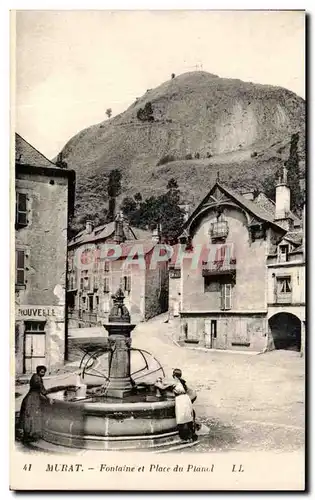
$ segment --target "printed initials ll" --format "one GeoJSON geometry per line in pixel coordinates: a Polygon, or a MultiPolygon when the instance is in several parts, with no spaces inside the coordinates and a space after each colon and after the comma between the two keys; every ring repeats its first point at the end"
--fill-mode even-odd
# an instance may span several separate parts
{"type": "Polygon", "coordinates": [[[244,470],[242,464],[240,464],[238,469],[237,471],[237,467],[236,464],[233,464],[232,472],[244,472],[244,470]]]}

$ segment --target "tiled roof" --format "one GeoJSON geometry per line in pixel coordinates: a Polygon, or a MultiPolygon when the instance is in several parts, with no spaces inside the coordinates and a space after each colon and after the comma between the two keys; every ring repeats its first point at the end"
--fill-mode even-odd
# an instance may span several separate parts
{"type": "MultiPolygon", "coordinates": [[[[258,218],[274,225],[276,225],[273,216],[266,209],[252,201],[245,198],[241,195],[221,184],[217,184],[219,188],[221,188],[227,194],[232,198],[233,198],[241,205],[258,218]]],[[[278,228],[282,229],[279,225],[278,228]]]]}
{"type": "MultiPolygon", "coordinates": [[[[100,226],[95,227],[91,233],[87,233],[85,229],[77,234],[70,242],[68,246],[80,245],[82,244],[95,242],[103,240],[108,240],[114,236],[115,228],[115,222],[109,222],[111,223],[104,224],[100,226]]],[[[137,241],[141,240],[150,240],[152,236],[150,232],[146,231],[136,228],[125,225],[124,230],[127,240],[137,241]]]]}
{"type": "Polygon", "coordinates": [[[48,159],[41,153],[24,139],[20,135],[16,133],[15,136],[15,161],[20,165],[28,165],[36,167],[40,167],[59,168],[56,164],[52,162],[48,159]]]}
{"type": "Polygon", "coordinates": [[[262,192],[260,192],[257,197],[253,199],[254,203],[264,210],[269,213],[270,217],[274,218],[275,212],[275,202],[274,202],[270,199],[262,192]]]}
{"type": "Polygon", "coordinates": [[[157,242],[152,240],[144,239],[146,240],[137,240],[127,241],[121,244],[122,251],[121,258],[126,258],[130,253],[130,252],[132,248],[135,253],[135,258],[139,258],[139,257],[147,255],[157,244],[157,242]]]}
{"type": "Polygon", "coordinates": [[[290,231],[286,233],[283,239],[289,240],[291,242],[296,245],[300,245],[303,239],[303,232],[299,231],[298,232],[290,231]]]}

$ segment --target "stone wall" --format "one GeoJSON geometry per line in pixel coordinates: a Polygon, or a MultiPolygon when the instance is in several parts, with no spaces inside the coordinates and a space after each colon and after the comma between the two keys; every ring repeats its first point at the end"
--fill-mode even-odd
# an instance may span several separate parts
{"type": "Polygon", "coordinates": [[[24,345],[24,333],[25,321],[45,321],[45,331],[46,341],[44,362],[50,370],[64,363],[65,345],[65,297],[66,275],[68,211],[68,179],[61,177],[18,173],[16,180],[16,191],[27,194],[28,225],[24,227],[17,229],[15,233],[16,250],[25,250],[25,285],[17,285],[15,291],[16,335],[16,373],[22,373],[23,369],[24,345]],[[54,316],[40,317],[41,312],[47,310],[54,311],[54,316]],[[19,316],[19,309],[29,310],[32,314],[19,316]]]}
{"type": "MultiPolygon", "coordinates": [[[[252,242],[250,236],[247,225],[247,218],[241,211],[233,208],[227,208],[224,213],[229,226],[229,233],[225,243],[233,243],[235,251],[236,263],[236,281],[232,291],[232,310],[241,312],[249,310],[253,312],[265,311],[267,307],[266,293],[267,273],[266,262],[267,242],[262,238],[252,242]]],[[[205,291],[204,280],[201,263],[195,270],[192,267],[190,258],[183,260],[183,291],[182,308],[184,312],[212,311],[220,309],[219,303],[220,299],[220,291],[216,289],[205,291]]],[[[216,215],[214,211],[209,211],[200,222],[193,238],[192,244],[195,248],[210,244],[209,230],[211,222],[216,221],[216,215]]]]}
{"type": "Polygon", "coordinates": [[[268,338],[268,326],[266,317],[261,315],[243,315],[213,314],[197,315],[181,314],[181,333],[179,339],[180,341],[194,344],[203,347],[218,349],[238,350],[261,352],[267,347],[268,338]],[[216,322],[216,338],[211,338],[211,322],[216,322]]]}

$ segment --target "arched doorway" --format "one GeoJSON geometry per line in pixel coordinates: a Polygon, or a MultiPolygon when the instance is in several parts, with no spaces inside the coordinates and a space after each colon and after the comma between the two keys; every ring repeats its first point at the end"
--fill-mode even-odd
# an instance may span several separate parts
{"type": "Polygon", "coordinates": [[[281,312],[276,314],[269,319],[269,325],[275,349],[284,349],[291,350],[300,351],[301,347],[301,322],[298,317],[290,313],[281,312]]]}

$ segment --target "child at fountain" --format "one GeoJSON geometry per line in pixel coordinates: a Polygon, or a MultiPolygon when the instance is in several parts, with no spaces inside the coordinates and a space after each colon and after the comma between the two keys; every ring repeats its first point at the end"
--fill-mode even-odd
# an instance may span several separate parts
{"type": "Polygon", "coordinates": [[[182,371],[179,369],[173,369],[173,378],[175,379],[175,383],[173,387],[173,391],[175,396],[175,408],[176,420],[178,428],[180,438],[185,441],[190,441],[188,440],[197,441],[197,436],[195,432],[194,417],[194,412],[191,399],[188,394],[188,389],[185,381],[182,377],[182,371]]]}
{"type": "Polygon", "coordinates": [[[43,378],[47,370],[45,366],[39,365],[36,369],[36,373],[31,376],[30,383],[30,387],[29,391],[22,402],[20,412],[20,428],[23,432],[23,442],[29,442],[41,438],[42,424],[42,415],[41,404],[43,399],[48,399],[46,390],[43,383],[43,378]]]}

